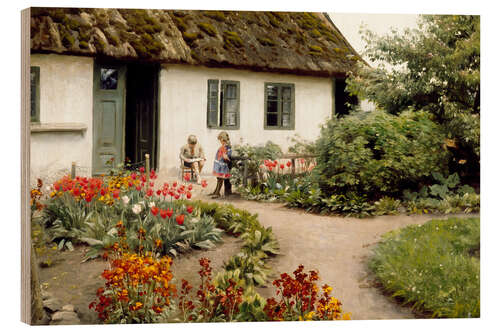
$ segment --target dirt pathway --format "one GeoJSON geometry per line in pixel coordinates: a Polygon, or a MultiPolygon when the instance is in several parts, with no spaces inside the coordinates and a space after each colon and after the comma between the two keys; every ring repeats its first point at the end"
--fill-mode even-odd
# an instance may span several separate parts
{"type": "MultiPolygon", "coordinates": [[[[289,209],[280,204],[262,203],[240,200],[227,201],[237,207],[258,215],[259,221],[266,227],[271,226],[279,241],[281,254],[270,260],[269,264],[277,274],[284,272],[291,274],[300,264],[304,264],[306,270],[318,269],[320,278],[319,285],[326,283],[333,287],[333,295],[343,302],[345,311],[352,312],[352,319],[392,319],[415,318],[410,309],[397,304],[372,285],[373,277],[368,271],[366,263],[381,235],[389,231],[412,224],[421,224],[433,218],[439,218],[444,216],[387,216],[362,219],[313,215],[300,210],[289,209]]],[[[265,298],[274,296],[275,288],[269,283],[268,288],[258,288],[258,292],[265,298]]]]}

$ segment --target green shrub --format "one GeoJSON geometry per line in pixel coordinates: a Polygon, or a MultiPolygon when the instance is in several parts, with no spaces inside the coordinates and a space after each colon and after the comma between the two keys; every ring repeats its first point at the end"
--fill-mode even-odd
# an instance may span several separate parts
{"type": "Polygon", "coordinates": [[[445,137],[440,128],[430,120],[428,115],[423,112],[405,112],[398,116],[393,116],[381,111],[375,111],[368,113],[356,113],[340,119],[330,119],[322,129],[317,144],[318,153],[317,166],[314,171],[315,178],[325,195],[353,193],[360,195],[367,195],[368,199],[377,199],[384,195],[399,195],[404,189],[414,188],[421,182],[430,177],[431,172],[444,172],[448,158],[448,153],[442,146],[445,137]]]}
{"type": "Polygon", "coordinates": [[[393,297],[399,297],[405,303],[412,304],[415,309],[423,311],[430,311],[434,317],[480,317],[480,269],[478,253],[480,246],[480,220],[476,218],[463,219],[455,218],[445,220],[433,220],[423,225],[414,225],[401,229],[393,231],[383,236],[383,241],[377,245],[374,256],[371,260],[369,265],[386,290],[392,293],[393,297]]]}

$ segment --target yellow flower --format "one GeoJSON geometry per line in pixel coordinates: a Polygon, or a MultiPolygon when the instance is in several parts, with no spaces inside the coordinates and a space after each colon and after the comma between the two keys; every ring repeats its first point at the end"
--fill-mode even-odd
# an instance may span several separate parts
{"type": "Polygon", "coordinates": [[[310,321],[312,320],[315,313],[314,311],[310,311],[312,312],[307,313],[304,318],[305,318],[306,321],[310,321]]]}
{"type": "Polygon", "coordinates": [[[344,313],[342,317],[342,320],[351,320],[351,313],[344,313]]]}
{"type": "Polygon", "coordinates": [[[323,287],[323,291],[326,293],[330,293],[332,291],[332,287],[326,285],[323,287]]]}

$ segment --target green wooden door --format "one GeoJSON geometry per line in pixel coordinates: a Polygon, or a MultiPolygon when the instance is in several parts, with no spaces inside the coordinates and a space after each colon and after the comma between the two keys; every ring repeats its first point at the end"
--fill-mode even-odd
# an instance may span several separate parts
{"type": "Polygon", "coordinates": [[[111,167],[123,162],[124,111],[126,79],[126,67],[122,65],[110,65],[95,63],[94,70],[94,100],[93,123],[93,154],[92,171],[93,175],[105,173],[111,167]]]}

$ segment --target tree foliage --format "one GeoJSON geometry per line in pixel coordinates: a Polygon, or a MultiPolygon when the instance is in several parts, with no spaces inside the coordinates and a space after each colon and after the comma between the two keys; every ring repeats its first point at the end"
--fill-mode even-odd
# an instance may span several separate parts
{"type": "Polygon", "coordinates": [[[361,64],[348,80],[348,91],[375,103],[377,107],[393,114],[399,114],[409,108],[428,111],[436,122],[442,126],[447,136],[446,144],[453,150],[453,158],[450,167],[450,172],[459,171],[463,177],[479,174],[480,141],[480,16],[454,15],[430,15],[421,17],[418,29],[408,29],[401,33],[394,31],[389,35],[380,37],[369,31],[364,31],[363,36],[367,43],[366,55],[368,59],[379,64],[374,68],[361,64]],[[383,63],[389,64],[392,68],[387,68],[383,63]]]}

